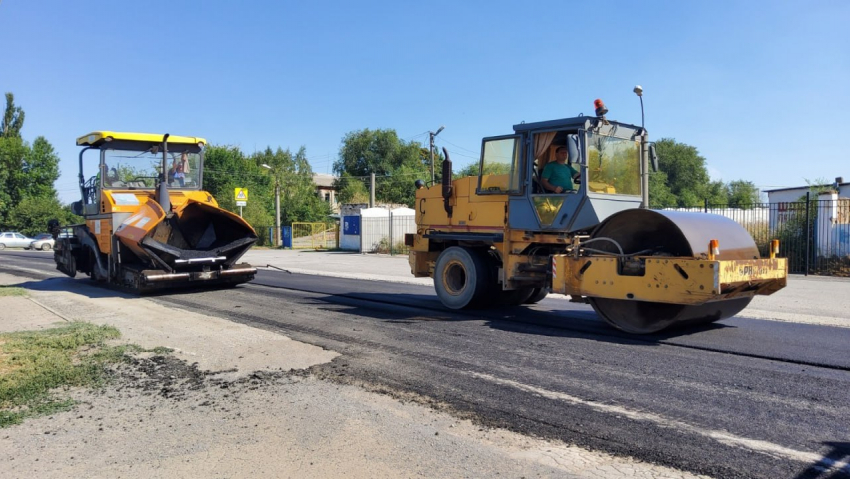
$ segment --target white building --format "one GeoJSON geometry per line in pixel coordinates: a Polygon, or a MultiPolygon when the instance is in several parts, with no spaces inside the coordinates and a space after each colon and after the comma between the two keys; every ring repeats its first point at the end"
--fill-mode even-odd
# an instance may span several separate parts
{"type": "Polygon", "coordinates": [[[405,207],[390,209],[386,207],[367,208],[365,204],[345,205],[341,206],[340,221],[340,242],[339,247],[344,250],[357,251],[362,253],[383,252],[388,252],[391,245],[395,249],[400,249],[406,233],[415,233],[416,229],[415,218],[415,211],[405,207]]]}
{"type": "Polygon", "coordinates": [[[776,189],[767,191],[769,201],[771,205],[770,222],[771,231],[775,230],[781,225],[801,215],[810,215],[815,218],[812,226],[815,255],[821,257],[850,257],[850,183],[843,182],[843,178],[837,177],[832,185],[818,185],[776,189]],[[806,213],[805,205],[801,205],[799,201],[805,201],[806,193],[813,189],[822,191],[809,195],[810,205],[809,214],[806,213]]]}
{"type": "MultiPolygon", "coordinates": [[[[769,203],[787,203],[799,201],[805,198],[807,192],[813,189],[821,189],[826,188],[838,191],[838,197],[845,198],[850,198],[850,183],[844,182],[842,177],[836,177],[834,184],[820,185],[812,185],[766,190],[769,203]]],[[[816,200],[818,195],[812,195],[811,199],[816,200]]]]}

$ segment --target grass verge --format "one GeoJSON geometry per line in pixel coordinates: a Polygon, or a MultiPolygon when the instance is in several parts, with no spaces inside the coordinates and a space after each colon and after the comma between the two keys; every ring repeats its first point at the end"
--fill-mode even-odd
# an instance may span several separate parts
{"type": "Polygon", "coordinates": [[[7,296],[27,296],[27,292],[26,289],[12,286],[0,285],[0,297],[7,296]]]}
{"type": "Polygon", "coordinates": [[[110,326],[101,326],[80,322],[74,322],[62,327],[38,331],[26,331],[0,334],[0,429],[20,423],[26,418],[70,409],[75,404],[71,399],[59,397],[54,389],[67,386],[96,386],[102,384],[106,377],[106,366],[123,361],[128,353],[142,351],[139,347],[130,345],[108,346],[105,341],[120,337],[119,330],[110,326]]]}

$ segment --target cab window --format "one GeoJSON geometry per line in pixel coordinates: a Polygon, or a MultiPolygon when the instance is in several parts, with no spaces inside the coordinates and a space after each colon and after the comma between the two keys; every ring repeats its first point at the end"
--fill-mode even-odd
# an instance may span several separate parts
{"type": "Polygon", "coordinates": [[[519,163],[519,149],[520,145],[519,136],[485,139],[482,146],[482,156],[480,168],[478,194],[496,194],[519,193],[521,181],[519,163]]]}
{"type": "Polygon", "coordinates": [[[588,190],[593,193],[635,195],[640,195],[640,142],[634,140],[596,134],[587,133],[587,152],[588,190]]]}

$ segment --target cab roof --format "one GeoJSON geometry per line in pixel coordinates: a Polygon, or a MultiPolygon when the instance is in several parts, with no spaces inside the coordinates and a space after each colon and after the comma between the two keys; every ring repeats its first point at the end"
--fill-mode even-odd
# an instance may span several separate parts
{"type": "MultiPolygon", "coordinates": [[[[147,133],[120,132],[106,131],[95,131],[77,138],[76,143],[79,146],[99,146],[106,142],[109,142],[114,140],[123,141],[151,143],[161,143],[164,135],[163,134],[147,133]]],[[[206,145],[207,141],[203,138],[182,136],[169,136],[168,143],[181,144],[191,144],[196,145],[201,144],[206,145]]]]}
{"type": "MultiPolygon", "coordinates": [[[[587,128],[594,127],[599,124],[601,118],[588,116],[580,116],[576,117],[553,120],[525,123],[521,123],[513,126],[514,131],[518,133],[522,132],[540,130],[548,130],[578,128],[587,128]]],[[[608,123],[638,130],[642,129],[642,127],[613,120],[608,120],[608,123]]]]}

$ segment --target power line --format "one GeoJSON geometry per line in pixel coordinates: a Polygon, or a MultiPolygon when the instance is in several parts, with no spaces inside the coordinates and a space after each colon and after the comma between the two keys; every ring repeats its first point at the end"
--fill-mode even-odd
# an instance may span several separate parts
{"type": "Polygon", "coordinates": [[[447,143],[457,148],[459,148],[470,153],[478,155],[481,152],[474,151],[463,147],[449,141],[444,137],[442,137],[438,140],[447,143]]]}

